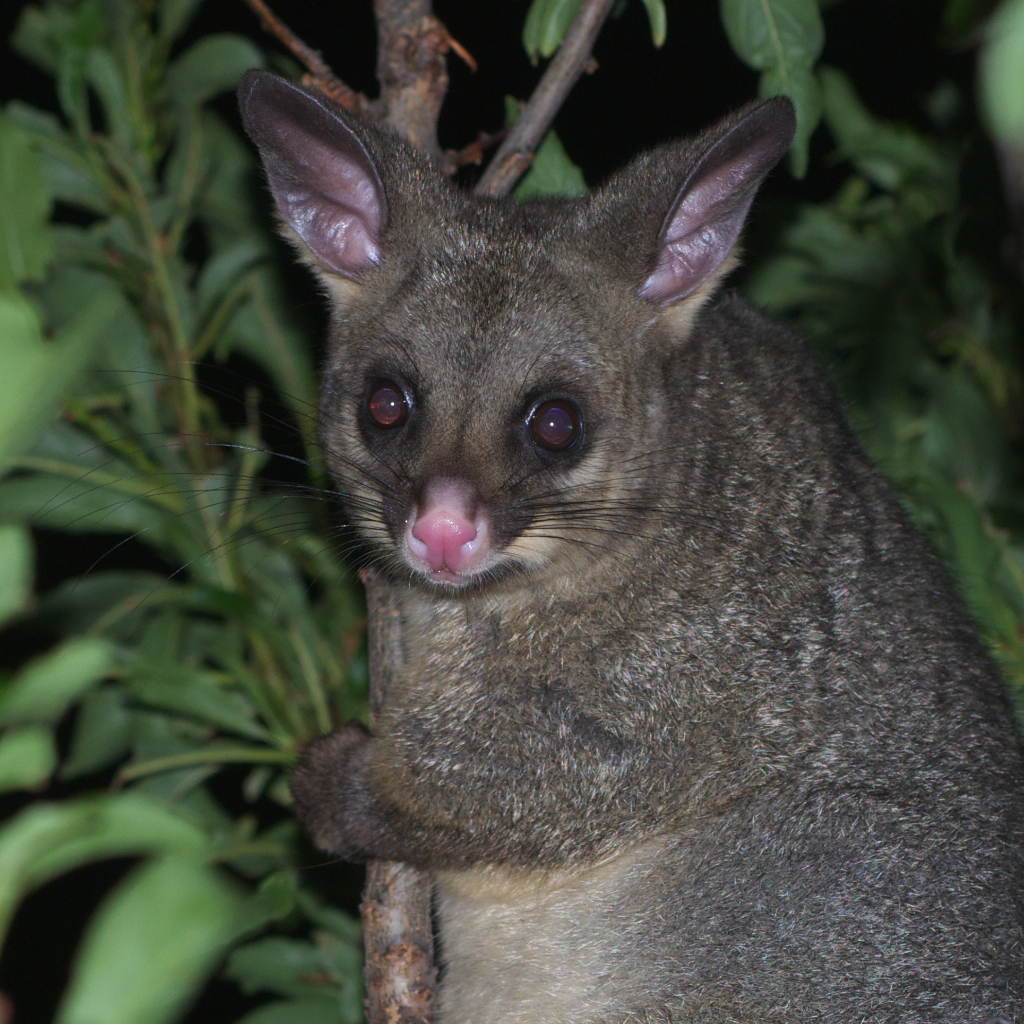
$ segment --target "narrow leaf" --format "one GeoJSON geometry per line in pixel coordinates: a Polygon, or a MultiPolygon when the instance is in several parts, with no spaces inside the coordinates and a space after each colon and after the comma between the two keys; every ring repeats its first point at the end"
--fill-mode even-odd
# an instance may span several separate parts
{"type": "Polygon", "coordinates": [[[126,754],[129,746],[129,715],[121,689],[113,687],[103,687],[89,693],[82,702],[75,719],[75,729],[68,755],[61,767],[60,778],[69,779],[99,770],[126,754]]]}
{"type": "Polygon", "coordinates": [[[798,64],[809,67],[818,59],[824,42],[824,30],[815,0],[721,0],[720,8],[723,25],[731,46],[739,58],[756,70],[763,71],[775,67],[782,69],[783,74],[791,65],[798,64]]]}
{"type": "Polygon", "coordinates": [[[32,789],[42,786],[51,775],[56,765],[57,751],[51,731],[37,726],[29,726],[0,735],[0,792],[21,789],[32,789]]]}
{"type": "MultiPolygon", "coordinates": [[[[33,573],[33,551],[28,531],[18,524],[0,525],[0,625],[26,607],[30,598],[33,573]]],[[[7,517],[8,513],[0,497],[0,516],[7,517]]]]}
{"type": "Polygon", "coordinates": [[[41,279],[51,250],[51,243],[47,225],[51,204],[51,198],[44,180],[38,157],[32,149],[29,136],[8,117],[0,113],[0,196],[4,197],[0,205],[0,290],[10,288],[18,282],[41,279]]]}
{"type": "Polygon", "coordinates": [[[329,991],[322,996],[295,1000],[283,1000],[271,1003],[251,1011],[238,1020],[235,1024],[349,1024],[350,1019],[343,1016],[333,992],[329,991]]]}
{"type": "Polygon", "coordinates": [[[159,26],[159,37],[162,43],[170,41],[177,37],[187,26],[202,0],[160,0],[158,20],[159,26]]]}
{"type": "Polygon", "coordinates": [[[136,700],[148,705],[194,717],[231,732],[257,740],[269,740],[271,734],[255,720],[251,704],[241,694],[225,691],[209,673],[160,671],[142,664],[135,664],[131,669],[133,676],[128,683],[128,691],[136,700]]]}
{"type": "Polygon", "coordinates": [[[69,988],[57,1016],[57,1024],[162,1024],[175,1018],[217,964],[235,934],[239,897],[213,870],[180,858],[167,858],[138,868],[109,896],[92,921],[74,969],[69,988]]]}
{"type": "Polygon", "coordinates": [[[128,107],[127,91],[120,71],[110,51],[102,47],[94,47],[89,51],[85,68],[87,80],[100,98],[107,121],[109,132],[125,146],[130,146],[132,133],[128,107]]]}
{"type": "Polygon", "coordinates": [[[217,34],[204,37],[194,44],[171,65],[167,73],[167,91],[181,110],[188,111],[221,93],[235,88],[244,73],[250,69],[263,67],[263,58],[259,49],[249,40],[242,36],[231,34],[217,34]]]}
{"type": "Polygon", "coordinates": [[[0,723],[5,725],[27,721],[55,722],[75,699],[109,673],[114,663],[114,653],[112,645],[104,639],[93,637],[81,637],[69,640],[32,662],[17,675],[0,701],[0,723]]]}
{"type": "Polygon", "coordinates": [[[659,49],[664,43],[667,37],[667,15],[664,0],[643,0],[647,13],[650,25],[653,45],[659,49]]]}
{"type": "Polygon", "coordinates": [[[59,804],[37,803],[25,809],[0,828],[0,941],[20,898],[33,888],[80,864],[105,857],[152,852],[182,852],[201,855],[208,842],[202,832],[158,803],[138,794],[95,796],[59,804]]]}
{"type": "Polygon", "coordinates": [[[982,110],[993,134],[1000,142],[1024,150],[1024,0],[1006,0],[992,18],[986,30],[986,41],[981,53],[979,68],[979,79],[982,110]]]}
{"type": "Polygon", "coordinates": [[[796,176],[802,176],[806,169],[808,140],[821,115],[820,91],[812,74],[812,69],[820,54],[824,41],[824,31],[816,0],[720,0],[721,19],[731,46],[739,58],[763,75],[758,91],[761,96],[786,95],[793,101],[797,116],[797,127],[792,146],[791,168],[796,176]]]}
{"type": "Polygon", "coordinates": [[[28,447],[53,413],[65,389],[80,371],[115,311],[115,304],[108,294],[98,294],[54,343],[43,341],[39,321],[31,307],[17,296],[0,294],[0,365],[5,369],[0,378],[0,471],[7,467],[21,451],[28,447]]]}
{"type": "Polygon", "coordinates": [[[519,202],[534,197],[578,197],[586,194],[587,188],[581,169],[572,162],[554,131],[549,131],[536,150],[531,166],[512,194],[519,202]]]}

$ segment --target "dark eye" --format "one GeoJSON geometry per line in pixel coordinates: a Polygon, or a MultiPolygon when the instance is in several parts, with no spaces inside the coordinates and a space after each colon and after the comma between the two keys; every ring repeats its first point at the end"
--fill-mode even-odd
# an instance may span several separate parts
{"type": "Polygon", "coordinates": [[[546,402],[538,406],[529,417],[528,426],[532,440],[538,447],[551,452],[563,451],[571,447],[580,434],[580,415],[575,406],[568,401],[559,399],[546,402]]]}
{"type": "Polygon", "coordinates": [[[408,415],[408,402],[399,386],[390,381],[379,381],[372,386],[368,395],[366,407],[370,420],[377,426],[383,428],[396,428],[403,425],[408,415]]]}

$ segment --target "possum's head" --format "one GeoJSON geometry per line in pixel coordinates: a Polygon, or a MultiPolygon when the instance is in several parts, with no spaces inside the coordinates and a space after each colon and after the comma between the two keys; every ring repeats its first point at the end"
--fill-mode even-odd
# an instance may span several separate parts
{"type": "Polygon", "coordinates": [[[259,148],[286,233],[322,280],[332,303],[332,344],[322,383],[321,437],[349,515],[384,564],[425,584],[449,590],[500,585],[538,574],[570,578],[604,559],[622,559],[656,508],[673,412],[659,367],[688,336],[695,314],[733,262],[733,250],[756,188],[787,148],[795,125],[789,100],[778,99],[745,109],[696,139],[663,147],[641,157],[590,198],[519,205],[461,194],[394,134],[365,124],[322,98],[264,72],[250,72],[239,89],[244,126],[259,148]]]}

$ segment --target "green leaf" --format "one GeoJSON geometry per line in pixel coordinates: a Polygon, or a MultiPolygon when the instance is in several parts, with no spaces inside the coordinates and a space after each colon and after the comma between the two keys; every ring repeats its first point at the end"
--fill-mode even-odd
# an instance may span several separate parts
{"type": "Polygon", "coordinates": [[[786,94],[793,102],[796,116],[796,128],[790,151],[790,166],[794,177],[801,178],[806,174],[809,157],[809,138],[820,120],[823,108],[822,93],[817,77],[809,70],[795,64],[783,74],[779,67],[771,68],[762,73],[759,83],[759,96],[765,99],[786,94]]]}
{"type": "Polygon", "coordinates": [[[901,130],[871,115],[860,101],[846,76],[832,68],[822,68],[819,73],[826,121],[839,146],[841,156],[852,161],[860,173],[882,189],[893,191],[913,181],[932,189],[938,201],[945,204],[951,203],[955,190],[955,172],[949,160],[926,138],[910,130],[901,130]]]}
{"type": "MultiPolygon", "coordinates": [[[[49,474],[39,474],[0,480],[0,514],[44,527],[74,533],[100,533],[131,534],[153,532],[154,536],[141,538],[159,545],[165,537],[162,527],[166,512],[121,488],[94,483],[87,470],[82,470],[78,479],[69,479],[49,474]]],[[[137,474],[129,472],[129,479],[137,474]]]]}
{"type": "Polygon", "coordinates": [[[69,802],[61,805],[40,803],[32,804],[0,828],[0,939],[4,935],[18,902],[31,885],[27,877],[29,869],[36,865],[41,856],[62,843],[88,830],[90,813],[82,804],[69,802]]]}
{"type": "Polygon", "coordinates": [[[264,62],[260,51],[247,37],[231,34],[216,34],[203,37],[182,54],[168,69],[166,80],[168,93],[181,111],[189,111],[222,92],[234,89],[245,72],[253,68],[263,68],[264,62]]]}
{"type": "Polygon", "coordinates": [[[210,974],[236,934],[240,899],[216,872],[186,860],[170,857],[145,865],[133,872],[105,901],[90,924],[65,997],[56,1018],[56,1024],[160,1024],[172,1020],[210,974]]]}
{"type": "Polygon", "coordinates": [[[0,701],[0,724],[6,725],[23,722],[56,722],[71,703],[110,672],[114,664],[114,650],[109,642],[101,638],[81,637],[68,640],[32,662],[15,677],[0,701]]]}
{"type": "Polygon", "coordinates": [[[32,789],[43,786],[52,774],[57,762],[57,751],[51,731],[37,726],[29,726],[0,735],[0,792],[21,789],[32,789]]]}
{"type": "Polygon", "coordinates": [[[252,269],[249,275],[249,299],[242,304],[231,319],[217,348],[217,357],[222,358],[233,352],[241,353],[258,362],[270,375],[285,401],[296,415],[304,432],[315,433],[314,415],[315,405],[315,377],[307,338],[290,323],[285,299],[278,282],[267,267],[252,269]]]}
{"type": "Polygon", "coordinates": [[[1006,0],[989,21],[985,34],[985,43],[980,54],[979,79],[982,111],[992,133],[1001,143],[1024,149],[1024,0],[1006,0]]]}
{"type": "MultiPolygon", "coordinates": [[[[75,315],[98,294],[107,295],[115,310],[96,348],[93,373],[79,377],[82,393],[109,391],[118,382],[129,400],[132,423],[140,437],[152,440],[156,461],[165,466],[168,462],[156,391],[166,378],[151,349],[151,341],[137,311],[109,274],[66,264],[56,266],[42,289],[43,300],[49,315],[60,328],[73,320],[75,315]]],[[[66,250],[58,256],[66,260],[81,256],[84,248],[97,249],[103,253],[103,266],[108,267],[107,252],[110,241],[102,236],[102,222],[91,229],[74,229],[64,226],[54,231],[55,241],[66,250]],[[73,245],[78,252],[66,252],[73,245]]],[[[109,459],[109,454],[104,453],[98,464],[109,459]]]]}
{"type": "Polygon", "coordinates": [[[171,772],[180,768],[195,766],[206,767],[226,763],[247,764],[269,763],[287,765],[293,763],[297,755],[293,752],[262,746],[211,745],[196,749],[140,761],[125,767],[118,773],[123,782],[151,775],[171,772]]]}
{"type": "Polygon", "coordinates": [[[11,41],[12,48],[28,59],[47,71],[54,72],[61,54],[51,31],[51,24],[55,19],[55,12],[51,9],[45,12],[37,6],[28,5],[23,8],[11,41]]]}
{"type": "MultiPolygon", "coordinates": [[[[33,550],[30,536],[23,526],[11,524],[0,524],[0,625],[26,607],[30,599],[33,579],[33,550]]],[[[7,511],[0,496],[0,518],[6,517],[7,511]]]]}
{"type": "MultiPolygon", "coordinates": [[[[512,194],[519,202],[534,197],[575,197],[587,194],[587,188],[581,169],[572,162],[554,131],[549,131],[537,149],[529,169],[512,194]]],[[[519,114],[519,105],[513,96],[505,96],[506,124],[513,125],[519,114]]]]}
{"type": "Polygon", "coordinates": [[[81,143],[66,130],[55,115],[37,109],[14,99],[6,106],[7,117],[31,136],[41,162],[44,178],[55,199],[82,206],[99,214],[109,213],[109,207],[104,189],[95,180],[93,166],[82,151],[81,143]]]}
{"type": "Polygon", "coordinates": [[[953,481],[979,504],[987,504],[995,498],[1005,473],[1003,462],[1007,455],[1006,439],[992,410],[977,385],[963,373],[952,370],[936,371],[930,383],[931,402],[922,436],[923,454],[947,479],[953,481]]]}
{"type": "Polygon", "coordinates": [[[107,293],[98,295],[52,343],[43,341],[38,318],[29,305],[18,297],[0,294],[0,364],[5,368],[0,378],[0,473],[33,441],[52,415],[64,391],[81,370],[115,311],[115,304],[107,293]]]}
{"type": "Polygon", "coordinates": [[[522,39],[525,50],[532,63],[536,64],[539,56],[550,57],[557,49],[578,11],[581,0],[533,0],[525,21],[522,39]]]}
{"type": "Polygon", "coordinates": [[[721,0],[720,8],[723,25],[732,48],[743,61],[756,70],[763,71],[775,67],[787,68],[795,64],[809,67],[818,59],[824,42],[824,30],[815,0],[721,0]]]}
{"type": "Polygon", "coordinates": [[[329,994],[336,1013],[340,1011],[341,1019],[355,1024],[361,1020],[363,990],[362,977],[362,960],[355,943],[357,932],[354,928],[345,939],[329,933],[318,933],[316,945],[309,942],[276,936],[261,939],[235,950],[230,957],[224,973],[238,982],[243,991],[249,993],[269,991],[306,1001],[329,994]]]}
{"type": "Polygon", "coordinates": [[[237,982],[245,993],[252,994],[262,991],[271,991],[285,995],[308,995],[319,986],[310,985],[306,977],[326,973],[329,965],[321,949],[306,941],[275,936],[261,939],[232,951],[224,973],[237,982]]]}
{"type": "Polygon", "coordinates": [[[204,833],[162,804],[136,793],[113,795],[104,794],[60,803],[36,803],[23,810],[0,829],[0,938],[20,898],[30,890],[79,865],[104,858],[151,853],[180,853],[195,857],[203,856],[209,844],[204,833]]]}
{"type": "Polygon", "coordinates": [[[208,109],[203,109],[201,117],[201,132],[204,163],[209,167],[206,186],[197,198],[197,212],[209,235],[212,251],[217,252],[237,243],[242,235],[265,239],[254,231],[256,216],[252,201],[252,183],[255,166],[253,154],[228,127],[208,109]]]}
{"type": "Polygon", "coordinates": [[[318,997],[274,1002],[260,1007],[239,1018],[236,1024],[355,1024],[362,1019],[362,1014],[354,1020],[343,1016],[337,1002],[332,993],[318,997]]]}
{"type": "Polygon", "coordinates": [[[88,694],[81,703],[75,719],[75,729],[68,756],[61,765],[60,777],[66,780],[97,771],[127,753],[129,745],[129,715],[122,691],[114,687],[102,687],[88,694]]]}
{"type": "Polygon", "coordinates": [[[137,637],[139,626],[165,602],[181,600],[182,587],[157,574],[138,571],[114,571],[102,572],[93,570],[84,577],[70,579],[54,588],[39,600],[40,613],[55,623],[65,636],[94,630],[100,621],[109,617],[114,618],[104,633],[118,640],[137,637]]]}
{"type": "Polygon", "coordinates": [[[667,15],[664,0],[643,0],[647,13],[650,25],[653,45],[658,49],[663,45],[667,37],[667,15]]]}
{"type": "Polygon", "coordinates": [[[257,262],[267,259],[269,252],[263,243],[253,238],[246,238],[218,253],[205,264],[196,284],[197,305],[200,316],[208,315],[217,301],[221,300],[231,287],[236,284],[244,273],[257,262]]]}
{"type": "Polygon", "coordinates": [[[766,98],[773,95],[787,95],[793,101],[797,114],[797,132],[794,137],[792,167],[794,174],[800,177],[806,168],[808,140],[820,116],[820,97],[811,72],[824,44],[824,31],[816,0],[720,0],[721,19],[731,46],[739,58],[763,75],[758,94],[766,98]]]}
{"type": "Polygon", "coordinates": [[[38,158],[32,148],[28,135],[7,116],[0,114],[0,196],[4,197],[0,205],[0,291],[23,281],[41,279],[51,252],[51,242],[47,225],[52,202],[38,158]]]}
{"type": "Polygon", "coordinates": [[[88,53],[85,66],[86,79],[100,98],[106,118],[108,130],[126,149],[131,145],[132,137],[131,125],[128,108],[128,99],[125,84],[113,55],[106,48],[94,47],[88,53]]]}
{"type": "Polygon", "coordinates": [[[127,682],[127,688],[134,699],[148,705],[194,717],[215,725],[228,732],[263,741],[271,739],[268,731],[255,720],[251,704],[243,695],[223,690],[218,678],[209,673],[163,668],[137,661],[130,667],[131,677],[127,682]]]}
{"type": "Polygon", "coordinates": [[[587,187],[581,169],[572,162],[554,131],[549,131],[539,146],[529,169],[514,191],[514,198],[520,201],[535,197],[576,197],[587,194],[587,187]]]}
{"type": "Polygon", "coordinates": [[[188,25],[194,15],[202,0],[161,0],[158,14],[159,36],[160,42],[167,43],[176,38],[188,25]]]}

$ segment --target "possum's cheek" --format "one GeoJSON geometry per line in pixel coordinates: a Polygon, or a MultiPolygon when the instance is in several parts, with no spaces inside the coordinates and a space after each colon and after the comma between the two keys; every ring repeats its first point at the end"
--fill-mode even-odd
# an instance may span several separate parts
{"type": "Polygon", "coordinates": [[[563,543],[560,538],[538,533],[532,533],[527,531],[515,538],[505,550],[508,557],[532,569],[538,569],[548,564],[554,560],[560,547],[563,543]]]}

